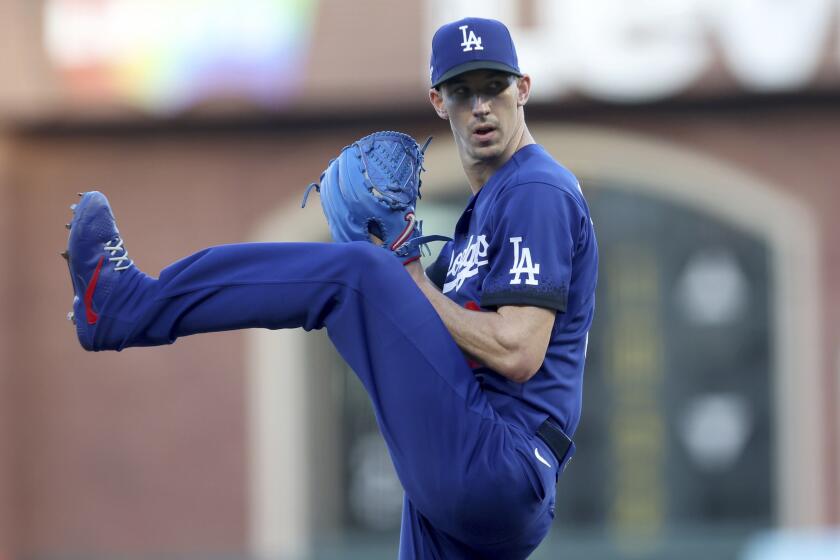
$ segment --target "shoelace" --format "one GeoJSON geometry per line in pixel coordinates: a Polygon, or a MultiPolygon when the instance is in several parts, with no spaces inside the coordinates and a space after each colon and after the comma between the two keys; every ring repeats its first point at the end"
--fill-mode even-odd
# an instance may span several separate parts
{"type": "Polygon", "coordinates": [[[123,241],[119,236],[104,245],[104,249],[110,252],[111,256],[108,261],[116,263],[114,267],[114,271],[120,271],[128,269],[133,265],[133,261],[129,258],[126,250],[123,245],[123,241]],[[122,256],[115,256],[118,251],[122,251],[122,256]]]}

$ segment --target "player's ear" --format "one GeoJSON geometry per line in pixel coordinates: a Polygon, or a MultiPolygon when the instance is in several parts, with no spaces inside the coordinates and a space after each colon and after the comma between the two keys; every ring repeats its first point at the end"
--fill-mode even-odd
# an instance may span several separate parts
{"type": "Polygon", "coordinates": [[[524,106],[527,102],[530,96],[531,86],[531,80],[529,74],[524,74],[523,76],[517,79],[517,87],[518,91],[517,96],[517,106],[524,106]]]}
{"type": "Polygon", "coordinates": [[[430,88],[429,93],[429,97],[430,101],[439,117],[445,120],[448,120],[448,113],[445,108],[443,100],[443,96],[440,90],[436,88],[430,88]]]}

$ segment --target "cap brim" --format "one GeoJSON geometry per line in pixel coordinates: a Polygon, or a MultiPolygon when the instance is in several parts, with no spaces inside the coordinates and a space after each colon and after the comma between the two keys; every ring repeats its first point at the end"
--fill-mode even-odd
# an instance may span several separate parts
{"type": "Polygon", "coordinates": [[[506,64],[499,62],[481,60],[477,60],[464,63],[454,67],[442,75],[432,86],[436,88],[443,83],[448,80],[463,73],[475,70],[496,70],[506,72],[521,77],[521,72],[506,64]]]}

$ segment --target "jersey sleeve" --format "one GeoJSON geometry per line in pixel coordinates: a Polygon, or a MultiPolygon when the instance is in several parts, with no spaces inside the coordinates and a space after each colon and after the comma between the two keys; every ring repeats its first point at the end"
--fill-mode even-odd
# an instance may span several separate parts
{"type": "Polygon", "coordinates": [[[481,307],[494,308],[505,305],[529,305],[553,309],[564,313],[566,309],[574,254],[587,217],[586,212],[572,195],[555,186],[541,183],[529,183],[516,186],[501,195],[494,206],[494,225],[488,253],[491,267],[482,284],[481,307]]]}

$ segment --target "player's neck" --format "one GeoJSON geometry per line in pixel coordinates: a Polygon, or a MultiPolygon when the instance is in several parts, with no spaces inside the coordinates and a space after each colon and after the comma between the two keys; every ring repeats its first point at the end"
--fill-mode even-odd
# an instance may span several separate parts
{"type": "Polygon", "coordinates": [[[520,130],[514,135],[514,139],[504,151],[498,156],[492,159],[478,160],[470,158],[462,151],[461,156],[462,164],[470,185],[471,190],[475,195],[486,184],[495,172],[511,159],[516,152],[523,147],[535,143],[535,141],[528,129],[526,124],[522,121],[520,130]]]}

